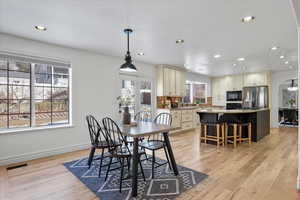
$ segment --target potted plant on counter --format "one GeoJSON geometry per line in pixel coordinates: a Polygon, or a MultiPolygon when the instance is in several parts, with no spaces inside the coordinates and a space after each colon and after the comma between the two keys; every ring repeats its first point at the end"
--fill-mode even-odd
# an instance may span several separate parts
{"type": "Polygon", "coordinates": [[[288,101],[288,102],[290,106],[290,107],[294,107],[295,103],[295,99],[294,98],[290,98],[288,101]]]}

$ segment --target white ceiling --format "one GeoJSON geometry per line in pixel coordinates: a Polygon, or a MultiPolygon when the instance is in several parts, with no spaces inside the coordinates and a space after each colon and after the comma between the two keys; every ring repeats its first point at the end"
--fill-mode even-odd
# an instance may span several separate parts
{"type": "Polygon", "coordinates": [[[283,53],[294,69],[297,68],[297,31],[294,16],[288,0],[254,0],[248,1],[232,0],[91,0],[0,0],[0,32],[11,34],[37,40],[71,47],[96,51],[107,55],[120,56],[120,65],[123,61],[126,45],[125,36],[122,31],[128,23],[134,30],[131,38],[132,44],[131,49],[134,59],[148,63],[157,64],[166,64],[187,67],[191,70],[212,76],[216,76],[244,71],[288,70],[290,65],[285,65],[283,59],[278,58],[283,53]],[[256,21],[249,23],[242,23],[241,18],[248,15],[256,16],[256,21]],[[45,32],[36,31],[33,25],[45,25],[49,29],[45,32]],[[232,67],[238,57],[245,57],[246,61],[239,63],[237,67],[232,67]],[[185,43],[180,45],[174,43],[178,39],[184,39],[185,43]],[[276,51],[270,51],[270,48],[275,45],[281,47],[276,51]],[[213,55],[218,53],[223,56],[216,60],[213,55]],[[145,56],[136,56],[139,51],[145,52],[145,56]]]}

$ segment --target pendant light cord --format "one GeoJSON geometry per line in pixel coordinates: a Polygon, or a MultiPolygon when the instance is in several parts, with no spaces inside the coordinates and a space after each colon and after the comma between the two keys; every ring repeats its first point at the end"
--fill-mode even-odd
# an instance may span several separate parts
{"type": "Polygon", "coordinates": [[[127,52],[129,55],[129,31],[127,31],[127,52]]]}

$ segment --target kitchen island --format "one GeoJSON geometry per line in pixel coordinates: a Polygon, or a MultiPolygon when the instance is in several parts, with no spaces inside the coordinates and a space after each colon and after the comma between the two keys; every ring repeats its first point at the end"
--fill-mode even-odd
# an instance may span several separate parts
{"type": "MultiPolygon", "coordinates": [[[[210,109],[198,109],[197,112],[200,118],[200,121],[203,120],[214,122],[215,122],[222,117],[222,120],[227,121],[232,121],[251,122],[252,126],[252,141],[256,142],[258,141],[270,133],[270,111],[267,107],[262,109],[246,109],[232,110],[210,109]]],[[[207,131],[208,136],[209,135],[215,135],[216,133],[215,128],[213,127],[209,127],[207,131]]],[[[243,134],[247,134],[247,130],[243,130],[243,134]]],[[[228,130],[231,131],[233,130],[228,130]]]]}

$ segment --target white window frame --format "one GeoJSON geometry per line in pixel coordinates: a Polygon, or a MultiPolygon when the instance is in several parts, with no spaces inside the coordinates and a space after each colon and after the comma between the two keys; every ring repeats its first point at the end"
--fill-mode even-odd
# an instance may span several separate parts
{"type": "Polygon", "coordinates": [[[194,93],[193,94],[194,90],[193,92],[194,88],[193,85],[196,84],[200,84],[205,85],[205,103],[200,103],[203,104],[207,104],[208,90],[208,83],[202,82],[192,81],[188,80],[187,79],[186,84],[191,84],[190,94],[190,98],[192,105],[194,102],[194,97],[193,95],[194,93]]]}
{"type": "Polygon", "coordinates": [[[69,128],[74,127],[73,123],[72,100],[72,70],[71,63],[67,61],[63,61],[55,58],[48,58],[37,56],[32,56],[19,53],[16,53],[4,51],[0,51],[0,58],[8,61],[8,62],[13,60],[14,61],[26,62],[30,63],[31,70],[34,69],[33,65],[38,64],[46,64],[53,63],[49,65],[51,65],[55,67],[60,67],[60,65],[64,65],[64,66],[68,65],[69,75],[68,73],[69,78],[68,89],[69,93],[68,94],[68,114],[69,116],[68,123],[51,125],[39,126],[35,126],[35,114],[32,114],[33,113],[35,113],[34,106],[32,106],[33,102],[33,98],[34,92],[33,88],[34,86],[34,80],[35,74],[33,70],[31,73],[31,82],[30,86],[31,90],[31,97],[30,101],[31,107],[31,117],[32,122],[30,127],[17,127],[2,129],[0,131],[0,135],[3,134],[11,133],[28,132],[32,131],[52,129],[63,128],[69,128]],[[23,58],[21,60],[17,59],[19,58],[23,58]]]}

